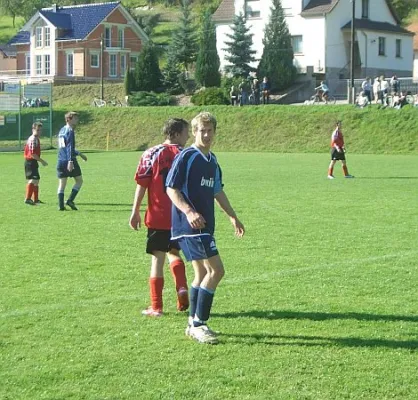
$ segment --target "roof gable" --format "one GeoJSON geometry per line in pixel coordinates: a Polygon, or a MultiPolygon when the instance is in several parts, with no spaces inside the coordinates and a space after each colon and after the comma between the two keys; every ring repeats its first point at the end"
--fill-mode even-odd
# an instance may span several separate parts
{"type": "Polygon", "coordinates": [[[233,20],[235,15],[235,7],[234,0],[223,0],[215,12],[212,17],[214,22],[229,22],[233,20]]]}
{"type": "MultiPolygon", "coordinates": [[[[414,33],[407,30],[398,25],[391,24],[387,22],[376,21],[372,21],[367,19],[355,19],[355,25],[356,29],[376,31],[386,32],[391,33],[395,33],[407,35],[414,35],[414,33]]],[[[340,29],[347,30],[351,30],[351,20],[340,29]]]]}
{"type": "Polygon", "coordinates": [[[336,5],[339,1],[340,0],[311,0],[305,7],[302,11],[301,15],[305,16],[312,15],[325,14],[330,12],[336,5]]]}

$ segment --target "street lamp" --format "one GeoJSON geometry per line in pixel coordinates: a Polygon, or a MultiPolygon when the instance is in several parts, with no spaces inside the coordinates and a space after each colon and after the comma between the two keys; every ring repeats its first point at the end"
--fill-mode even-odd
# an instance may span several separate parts
{"type": "Polygon", "coordinates": [[[354,104],[355,100],[354,74],[355,50],[355,0],[351,0],[352,4],[352,11],[351,32],[351,50],[350,71],[350,103],[354,104]]]}

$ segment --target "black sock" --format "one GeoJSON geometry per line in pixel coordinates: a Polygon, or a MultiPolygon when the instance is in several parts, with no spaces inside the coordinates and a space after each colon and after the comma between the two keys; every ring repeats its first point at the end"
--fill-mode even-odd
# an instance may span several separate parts
{"type": "Polygon", "coordinates": [[[61,209],[64,208],[64,193],[58,193],[59,208],[61,209]]]}
{"type": "Polygon", "coordinates": [[[72,201],[72,203],[75,199],[79,191],[80,190],[76,189],[73,188],[70,195],[68,199],[68,201],[72,201]]]}

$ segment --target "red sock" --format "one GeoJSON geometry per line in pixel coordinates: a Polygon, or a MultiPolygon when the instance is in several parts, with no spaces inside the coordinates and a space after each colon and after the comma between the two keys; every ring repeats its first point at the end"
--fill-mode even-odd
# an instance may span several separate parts
{"type": "Polygon", "coordinates": [[[39,187],[38,185],[34,185],[33,193],[34,199],[33,199],[35,202],[38,201],[39,187]]]}
{"type": "Polygon", "coordinates": [[[155,310],[161,310],[162,312],[163,306],[163,302],[162,295],[164,284],[164,278],[162,277],[153,277],[149,279],[150,294],[151,302],[151,307],[155,310]]]}
{"type": "Polygon", "coordinates": [[[348,171],[347,166],[343,165],[342,167],[344,175],[345,176],[347,176],[349,174],[348,171]]]}
{"type": "Polygon", "coordinates": [[[176,291],[177,291],[181,288],[188,289],[187,282],[185,267],[185,266],[184,262],[180,259],[170,263],[170,270],[173,277],[175,283],[176,291]]]}
{"type": "Polygon", "coordinates": [[[33,183],[28,183],[26,187],[26,200],[31,199],[34,189],[34,187],[33,183]]]}
{"type": "Polygon", "coordinates": [[[333,175],[333,167],[330,167],[328,170],[328,175],[331,176],[333,175]]]}

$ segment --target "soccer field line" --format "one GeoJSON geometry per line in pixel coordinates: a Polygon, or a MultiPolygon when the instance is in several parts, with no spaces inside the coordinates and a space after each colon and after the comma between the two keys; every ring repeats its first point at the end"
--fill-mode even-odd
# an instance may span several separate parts
{"type": "Polygon", "coordinates": [[[337,263],[325,263],[315,264],[310,266],[290,269],[283,269],[278,271],[244,277],[230,278],[226,278],[222,281],[226,284],[238,285],[245,282],[253,282],[268,281],[277,276],[288,276],[306,272],[309,271],[330,269],[341,266],[345,266],[352,268],[362,264],[367,264],[378,261],[395,259],[396,258],[409,258],[418,254],[418,251],[412,249],[412,251],[368,257],[364,258],[342,260],[337,263]]]}
{"type": "MultiPolygon", "coordinates": [[[[238,285],[247,282],[266,282],[277,276],[290,276],[310,271],[331,269],[342,265],[349,268],[352,268],[362,264],[367,264],[378,261],[387,260],[391,260],[397,258],[409,258],[418,254],[418,251],[410,251],[392,254],[339,261],[338,263],[322,263],[306,267],[287,269],[269,273],[233,278],[225,278],[223,282],[227,285],[238,285]]],[[[140,297],[137,295],[129,295],[125,296],[101,297],[75,302],[65,303],[45,304],[32,308],[21,310],[10,310],[6,312],[0,312],[0,318],[7,319],[5,318],[18,317],[28,315],[37,315],[40,313],[61,310],[77,309],[81,307],[88,307],[94,305],[102,306],[105,303],[115,303],[137,301],[140,297]]]]}

